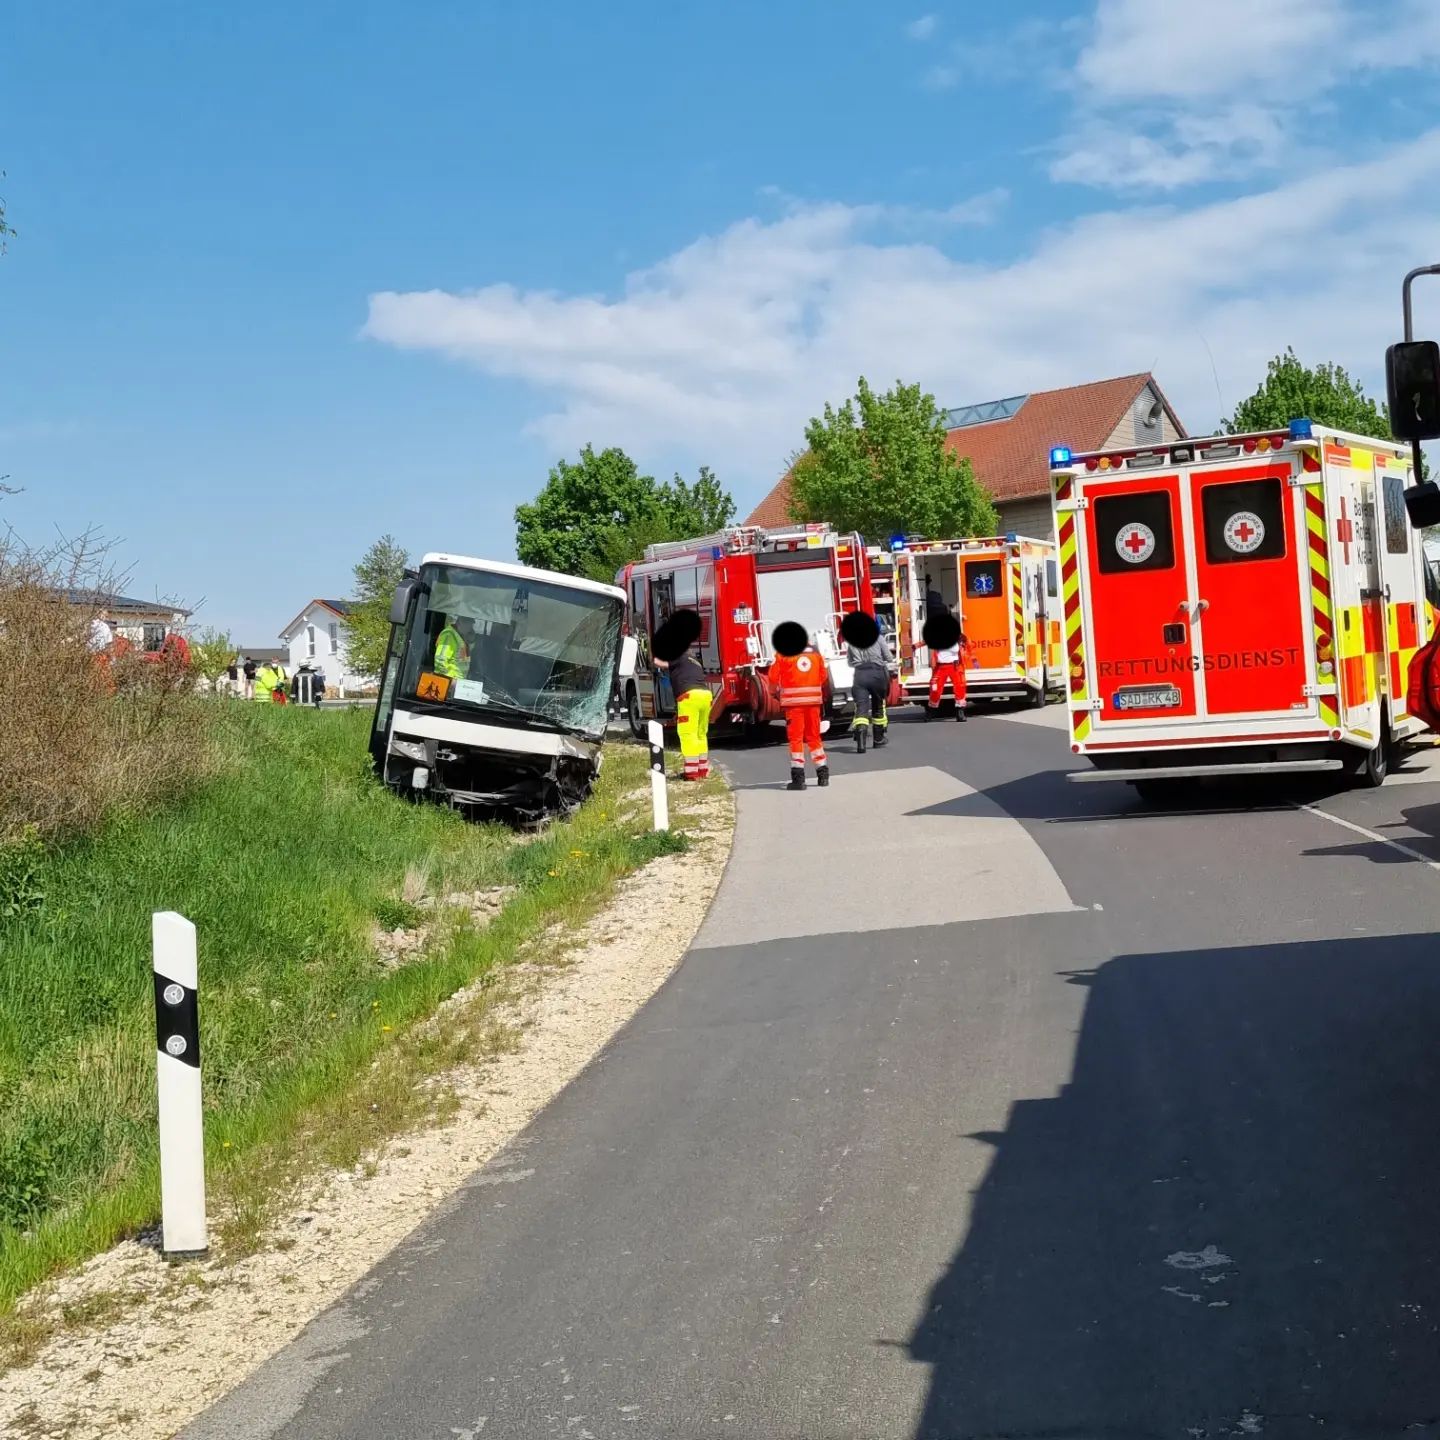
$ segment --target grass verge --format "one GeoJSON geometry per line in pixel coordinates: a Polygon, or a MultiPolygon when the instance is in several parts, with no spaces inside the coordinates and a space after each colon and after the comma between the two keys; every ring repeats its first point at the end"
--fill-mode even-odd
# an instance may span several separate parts
{"type": "Polygon", "coordinates": [[[631,798],[645,783],[645,751],[612,746],[595,796],[576,817],[531,840],[387,795],[369,777],[364,751],[368,715],[232,705],[215,707],[222,773],[189,799],[152,816],[118,818],[83,841],[43,852],[33,874],[39,905],[0,921],[0,1307],[12,1349],[28,1336],[14,1303],[30,1286],[151,1223],[159,1210],[148,918],[155,909],[176,909],[196,922],[199,933],[208,1166],[216,1245],[238,1255],[258,1239],[277,1196],[308,1167],[354,1163],[370,1146],[427,1111],[443,1114],[444,1092],[416,1083],[486,1044],[504,1043],[474,1014],[422,1025],[449,995],[502,967],[553,929],[582,921],[606,899],[617,880],[657,854],[685,846],[684,835],[649,833],[648,806],[631,798]],[[398,968],[381,965],[374,946],[376,925],[413,917],[416,898],[510,886],[505,908],[481,929],[464,909],[438,912],[425,944],[398,968]]]}

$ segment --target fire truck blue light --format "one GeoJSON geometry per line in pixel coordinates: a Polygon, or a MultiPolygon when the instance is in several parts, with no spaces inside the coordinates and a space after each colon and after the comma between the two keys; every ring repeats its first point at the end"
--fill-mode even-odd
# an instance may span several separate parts
{"type": "Polygon", "coordinates": [[[1050,454],[1050,462],[1052,469],[1069,465],[1073,456],[1070,448],[1062,446],[1052,447],[1050,454]]]}
{"type": "Polygon", "coordinates": [[[1290,421],[1289,428],[1289,435],[1292,440],[1309,439],[1313,437],[1313,422],[1307,418],[1295,418],[1290,421]]]}

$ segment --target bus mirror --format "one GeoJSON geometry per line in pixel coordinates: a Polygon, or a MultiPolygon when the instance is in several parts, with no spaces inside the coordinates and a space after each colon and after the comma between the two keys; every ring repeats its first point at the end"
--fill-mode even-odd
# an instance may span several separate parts
{"type": "Polygon", "coordinates": [[[1411,526],[1416,529],[1423,529],[1440,524],[1440,488],[1435,481],[1427,480],[1405,489],[1404,496],[1407,512],[1411,526]]]}
{"type": "Polygon", "coordinates": [[[1409,341],[1392,345],[1386,351],[1386,369],[1389,415],[1392,432],[1397,439],[1415,442],[1440,437],[1440,345],[1433,341],[1409,341]]]}
{"type": "Polygon", "coordinates": [[[638,657],[638,641],[634,636],[629,635],[622,637],[622,642],[618,669],[619,679],[632,679],[636,673],[638,657]]]}
{"type": "Polygon", "coordinates": [[[397,586],[392,599],[389,615],[389,623],[395,626],[404,625],[415,585],[414,580],[406,580],[397,586]]]}

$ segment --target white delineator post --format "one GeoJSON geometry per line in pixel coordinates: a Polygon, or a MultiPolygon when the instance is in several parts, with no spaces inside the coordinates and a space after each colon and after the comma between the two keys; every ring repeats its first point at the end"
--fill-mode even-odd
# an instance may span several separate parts
{"type": "Polygon", "coordinates": [[[657,831],[668,830],[668,798],[666,788],[663,727],[659,722],[653,720],[648,723],[648,737],[650,753],[650,771],[654,827],[657,831]]]}
{"type": "Polygon", "coordinates": [[[202,1105],[197,993],[198,977],[195,925],[175,912],[157,912],[152,915],[153,965],[157,1044],[157,1078],[161,1172],[163,1249],[167,1255],[196,1255],[208,1250],[205,1190],[202,1105]]]}

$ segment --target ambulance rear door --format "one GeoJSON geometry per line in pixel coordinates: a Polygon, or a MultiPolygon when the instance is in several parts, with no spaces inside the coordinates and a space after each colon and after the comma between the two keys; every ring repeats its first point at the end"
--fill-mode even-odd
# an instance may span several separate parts
{"type": "Polygon", "coordinates": [[[1426,637],[1424,603],[1426,594],[1422,536],[1411,528],[1404,502],[1404,492],[1411,468],[1398,458],[1376,453],[1374,460],[1374,478],[1378,515],[1374,544],[1379,556],[1385,608],[1385,672],[1389,678],[1392,726],[1403,735],[1425,728],[1417,722],[1408,722],[1407,698],[1409,662],[1426,637]]]}
{"type": "Polygon", "coordinates": [[[1097,726],[1140,726],[1198,716],[1201,684],[1195,668],[1187,555],[1190,537],[1188,489],[1180,474],[1150,473],[1132,478],[1076,481],[1085,496],[1076,515],[1088,597],[1089,665],[1098,709],[1094,716],[1097,726]]]}
{"type": "Polygon", "coordinates": [[[1290,459],[1195,469],[1187,478],[1193,536],[1195,647],[1200,654],[1202,714],[1214,719],[1316,715],[1316,697],[1306,692],[1314,680],[1309,611],[1305,598],[1309,588],[1309,560],[1301,488],[1289,484],[1294,465],[1290,459]]]}
{"type": "Polygon", "coordinates": [[[1012,663],[1015,640],[1012,623],[1012,605],[1018,609],[1022,602],[1020,566],[1010,563],[1003,551],[973,553],[961,552],[960,619],[969,649],[968,671],[982,679],[1013,674],[1012,663]]]}

